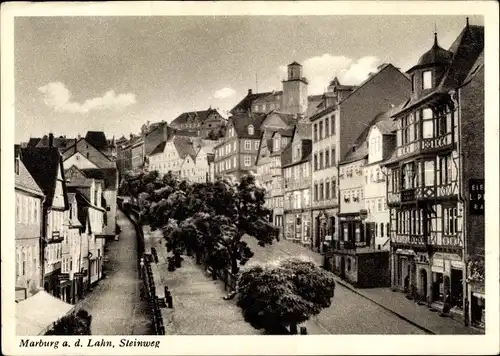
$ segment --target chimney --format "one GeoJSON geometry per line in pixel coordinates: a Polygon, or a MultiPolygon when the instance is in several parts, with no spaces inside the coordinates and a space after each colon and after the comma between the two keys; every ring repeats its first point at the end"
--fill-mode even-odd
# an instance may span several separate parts
{"type": "Polygon", "coordinates": [[[168,140],[168,126],[169,125],[165,124],[163,126],[163,140],[166,141],[168,140]]]}
{"type": "Polygon", "coordinates": [[[51,133],[49,133],[49,144],[48,142],[49,147],[53,147],[54,143],[54,135],[51,133]]]}
{"type": "Polygon", "coordinates": [[[251,95],[252,93],[252,89],[248,89],[248,95],[251,95]]]}
{"type": "Polygon", "coordinates": [[[79,140],[81,139],[81,135],[79,133],[77,136],[78,141],[79,140]]]}

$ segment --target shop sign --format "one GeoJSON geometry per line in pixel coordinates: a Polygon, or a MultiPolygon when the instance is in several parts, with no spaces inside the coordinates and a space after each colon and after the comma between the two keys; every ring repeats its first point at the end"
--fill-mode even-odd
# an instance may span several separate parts
{"type": "Polygon", "coordinates": [[[69,274],[67,273],[60,273],[62,274],[58,274],[58,280],[60,281],[69,280],[69,274]]]}
{"type": "Polygon", "coordinates": [[[484,196],[485,192],[484,185],[484,179],[469,179],[469,213],[472,215],[484,215],[484,196]]]}
{"type": "Polygon", "coordinates": [[[76,272],[75,274],[74,272],[74,277],[77,278],[85,277],[88,274],[84,272],[76,272]]]}

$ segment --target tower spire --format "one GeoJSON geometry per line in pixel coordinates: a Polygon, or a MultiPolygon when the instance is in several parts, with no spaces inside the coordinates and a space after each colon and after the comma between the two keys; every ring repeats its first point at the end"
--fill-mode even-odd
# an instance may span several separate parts
{"type": "Polygon", "coordinates": [[[437,33],[437,26],[435,22],[434,27],[434,46],[438,47],[436,46],[438,46],[437,33]]]}

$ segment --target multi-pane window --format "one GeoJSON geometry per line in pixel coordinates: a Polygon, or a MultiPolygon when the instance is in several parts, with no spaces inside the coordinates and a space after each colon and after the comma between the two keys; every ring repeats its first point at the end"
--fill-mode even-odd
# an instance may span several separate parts
{"type": "Polygon", "coordinates": [[[317,171],[318,169],[318,155],[316,154],[314,154],[313,159],[314,163],[313,161],[314,167],[314,171],[317,171]]]}
{"type": "Polygon", "coordinates": [[[244,146],[245,148],[245,150],[250,150],[251,148],[251,144],[250,140],[245,140],[244,146]]]}
{"type": "Polygon", "coordinates": [[[325,120],[325,137],[328,137],[330,134],[329,122],[330,118],[328,116],[325,120]]]}
{"type": "Polygon", "coordinates": [[[423,138],[432,138],[434,135],[434,129],[433,114],[432,109],[428,108],[426,108],[422,110],[423,134],[423,138]]]}
{"type": "Polygon", "coordinates": [[[332,178],[331,185],[331,195],[332,199],[335,199],[336,197],[336,191],[337,187],[336,186],[336,181],[333,179],[332,178]]]}
{"type": "MultiPolygon", "coordinates": [[[[331,164],[332,166],[336,165],[336,151],[335,147],[331,149],[331,164]]],[[[332,119],[334,118],[332,115],[332,119]]]]}
{"type": "Polygon", "coordinates": [[[443,208],[443,233],[446,235],[452,235],[457,233],[458,231],[458,223],[457,208],[452,207],[454,208],[443,208]]]}
{"type": "Polygon", "coordinates": [[[425,186],[434,186],[434,176],[435,172],[434,165],[434,161],[425,161],[424,166],[424,180],[425,186]]]}
{"type": "Polygon", "coordinates": [[[336,116],[334,113],[331,117],[331,129],[332,135],[335,135],[336,133],[336,116]]]}
{"type": "Polygon", "coordinates": [[[453,180],[452,159],[450,155],[446,155],[448,156],[441,156],[438,158],[439,162],[439,171],[440,184],[443,185],[451,183],[453,180]]]}
{"type": "Polygon", "coordinates": [[[316,182],[314,185],[314,201],[318,201],[318,185],[316,182]]]}
{"type": "Polygon", "coordinates": [[[319,186],[319,200],[324,200],[324,185],[322,181],[319,186]]]}
{"type": "Polygon", "coordinates": [[[323,153],[324,152],[320,152],[319,155],[319,168],[320,170],[324,168],[323,153]]]}
{"type": "Polygon", "coordinates": [[[330,158],[329,151],[328,148],[325,152],[325,168],[329,167],[330,165],[330,158]]]}
{"type": "Polygon", "coordinates": [[[328,200],[330,199],[330,182],[327,180],[325,183],[325,199],[328,200]]]}
{"type": "Polygon", "coordinates": [[[313,126],[313,135],[314,141],[318,141],[318,125],[316,122],[313,126]]]}

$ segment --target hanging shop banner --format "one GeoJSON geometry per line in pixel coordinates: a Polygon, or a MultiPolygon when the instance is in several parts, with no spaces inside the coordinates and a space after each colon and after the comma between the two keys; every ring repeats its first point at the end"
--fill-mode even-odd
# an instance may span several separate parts
{"type": "Polygon", "coordinates": [[[484,179],[469,179],[469,211],[471,215],[484,215],[484,196],[485,192],[484,185],[485,182],[484,179]]]}

